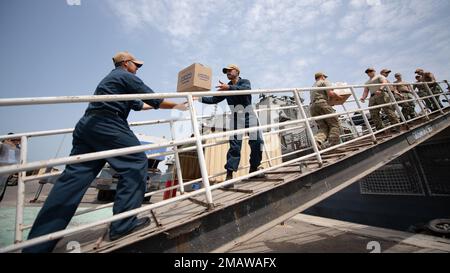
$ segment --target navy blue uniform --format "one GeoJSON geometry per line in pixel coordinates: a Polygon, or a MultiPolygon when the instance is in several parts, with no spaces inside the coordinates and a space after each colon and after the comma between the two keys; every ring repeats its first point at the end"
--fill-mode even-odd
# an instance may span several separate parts
{"type": "MultiPolygon", "coordinates": [[[[140,207],[143,201],[146,187],[147,171],[147,158],[144,152],[111,158],[67,165],[64,171],[56,182],[38,215],[29,234],[28,239],[65,229],[73,216],[86,191],[107,161],[119,175],[119,180],[112,214],[117,214],[140,207]]],[[[136,110],[142,110],[143,101],[136,100],[134,101],[97,102],[90,103],[84,115],[77,124],[73,133],[73,147],[70,155],[83,154],[140,145],[139,141],[130,129],[126,120],[131,109],[136,110]]],[[[146,93],[153,93],[152,89],[147,86],[135,75],[119,67],[111,71],[100,83],[96,89],[95,95],[108,95],[146,93]]],[[[135,227],[138,219],[134,216],[110,223],[110,235],[124,234],[135,227]]],[[[23,252],[51,252],[58,241],[54,240],[24,249],[23,252]]],[[[151,99],[144,102],[158,109],[162,99],[151,99]]]]}
{"type": "MultiPolygon", "coordinates": [[[[230,127],[234,129],[233,130],[253,127],[258,125],[257,117],[253,110],[252,103],[252,98],[250,94],[246,95],[221,96],[209,97],[203,97],[200,102],[207,104],[216,104],[226,99],[232,111],[232,115],[230,127]]],[[[227,155],[227,162],[224,168],[229,171],[237,171],[240,163],[242,143],[242,136],[238,135],[234,135],[230,137],[229,142],[230,146],[227,155]]],[[[249,145],[251,149],[250,160],[250,168],[254,170],[260,165],[262,158],[262,148],[263,140],[261,132],[258,131],[250,133],[249,145]]],[[[240,78],[235,86],[231,81],[227,84],[230,86],[229,90],[251,90],[251,85],[249,80],[240,78]]]]}

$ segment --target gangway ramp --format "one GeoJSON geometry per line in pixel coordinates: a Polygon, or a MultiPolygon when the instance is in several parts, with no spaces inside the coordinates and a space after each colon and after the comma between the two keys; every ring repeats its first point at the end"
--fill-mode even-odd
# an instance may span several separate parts
{"type": "MultiPolygon", "coordinates": [[[[171,129],[171,140],[156,144],[148,144],[38,161],[27,162],[29,138],[72,133],[73,129],[62,129],[0,136],[0,140],[16,138],[21,138],[20,156],[16,164],[0,167],[0,175],[19,173],[18,178],[14,244],[0,248],[0,252],[17,252],[24,248],[51,240],[60,240],[55,252],[81,251],[86,252],[200,252],[221,251],[227,245],[260,233],[312,206],[374,171],[399,156],[443,131],[448,127],[449,106],[445,107],[438,103],[439,97],[443,95],[448,103],[448,92],[433,93],[429,85],[436,86],[437,82],[425,83],[410,83],[412,90],[414,85],[423,85],[430,95],[420,97],[413,90],[414,98],[397,101],[387,86],[399,84],[335,86],[334,89],[349,89],[353,98],[346,102],[351,109],[342,105],[342,111],[320,116],[308,116],[308,105],[304,105],[300,94],[312,91],[326,90],[326,87],[315,87],[284,89],[250,90],[184,93],[136,94],[94,96],[24,98],[0,99],[0,106],[10,106],[107,101],[118,101],[159,98],[187,98],[189,117],[133,122],[130,126],[167,124],[171,129]],[[63,165],[73,164],[163,148],[172,147],[170,151],[149,154],[148,158],[166,155],[174,155],[177,175],[179,182],[177,186],[146,193],[146,197],[177,188],[181,194],[173,198],[149,204],[102,219],[75,227],[71,227],[26,240],[24,232],[32,227],[31,223],[24,221],[25,195],[26,183],[60,175],[62,171],[33,175],[26,172],[63,165]],[[212,185],[213,179],[223,174],[207,170],[204,147],[218,143],[204,144],[208,141],[236,135],[246,135],[259,130],[264,136],[283,133],[300,129],[307,136],[308,145],[277,157],[267,159],[270,167],[212,185]],[[203,134],[200,130],[200,122],[206,117],[197,115],[193,97],[245,95],[243,94],[291,94],[292,105],[253,109],[247,109],[258,115],[270,111],[295,110],[292,119],[259,124],[251,127],[203,134]],[[313,126],[316,121],[336,117],[341,121],[349,123],[353,129],[349,132],[341,132],[341,144],[320,150],[314,138],[313,126]],[[108,223],[139,214],[149,216],[154,220],[150,226],[114,241],[108,241],[108,223]],[[371,127],[367,113],[385,107],[393,107],[400,118],[400,123],[387,125],[384,129],[375,130],[371,127]],[[392,101],[381,105],[362,107],[356,89],[361,90],[373,86],[379,86],[387,91],[392,101]],[[188,182],[183,180],[178,154],[196,151],[201,177],[188,182]],[[173,132],[175,123],[190,121],[193,134],[188,138],[176,139],[173,132]],[[406,119],[400,108],[405,102],[413,102],[421,111],[415,118],[406,119]],[[200,181],[203,188],[187,193],[184,187],[200,181]],[[437,109],[425,109],[424,100],[433,100],[437,109]],[[357,129],[353,117],[362,117],[361,131],[357,129]],[[266,172],[266,179],[247,179],[266,172]],[[280,158],[288,160],[277,165],[270,161],[280,158]],[[234,183],[236,187],[232,190],[221,188],[234,183]],[[401,129],[392,133],[388,130],[401,129]]],[[[113,202],[77,212],[75,216],[113,207],[113,202]]]]}
{"type": "Polygon", "coordinates": [[[321,166],[314,158],[301,162],[282,167],[267,173],[267,178],[262,180],[251,179],[238,182],[233,190],[213,189],[214,209],[209,209],[205,197],[201,195],[166,206],[154,209],[152,215],[152,224],[147,228],[116,241],[109,242],[106,235],[107,226],[100,227],[67,237],[59,242],[56,252],[66,252],[67,242],[76,241],[81,243],[83,252],[220,252],[240,242],[258,235],[314,205],[355,182],[420,144],[439,134],[449,134],[450,114],[448,109],[444,109],[444,114],[434,114],[429,116],[429,120],[424,118],[415,121],[397,133],[377,137],[377,144],[369,139],[363,139],[323,154],[323,165],[321,166]]]}

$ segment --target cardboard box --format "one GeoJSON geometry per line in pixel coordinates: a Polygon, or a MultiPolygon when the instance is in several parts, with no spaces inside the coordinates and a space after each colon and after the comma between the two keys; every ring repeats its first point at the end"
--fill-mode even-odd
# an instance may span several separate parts
{"type": "MultiPolygon", "coordinates": [[[[342,97],[341,99],[338,99],[334,97],[330,99],[329,104],[332,105],[340,105],[344,104],[349,97],[352,96],[352,93],[350,89],[348,88],[344,89],[334,89],[334,92],[342,97]]],[[[333,85],[336,86],[345,86],[348,84],[344,83],[337,83],[333,85]]]]}
{"type": "Polygon", "coordinates": [[[178,73],[178,77],[177,92],[183,92],[204,91],[211,90],[211,83],[212,73],[211,68],[205,66],[201,64],[195,63],[190,66],[182,70],[178,73]]]}

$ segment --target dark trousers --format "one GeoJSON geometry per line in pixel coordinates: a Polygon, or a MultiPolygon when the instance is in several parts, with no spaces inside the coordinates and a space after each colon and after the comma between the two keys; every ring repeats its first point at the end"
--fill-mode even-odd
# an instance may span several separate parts
{"type": "MultiPolygon", "coordinates": [[[[140,207],[143,201],[146,186],[147,170],[147,156],[143,153],[130,154],[102,160],[97,160],[67,165],[63,173],[57,180],[38,215],[29,234],[28,239],[65,229],[69,223],[85,193],[106,162],[120,174],[113,209],[113,214],[117,214],[140,207]]],[[[117,116],[104,116],[97,114],[95,115],[84,115],[77,124],[73,134],[73,147],[70,155],[75,155],[140,145],[139,141],[129,128],[126,121],[117,116]]],[[[110,235],[122,234],[133,228],[137,223],[137,218],[134,216],[110,223],[110,235]]],[[[23,249],[23,252],[51,252],[55,246],[58,240],[54,240],[23,249]]]]}
{"type": "MultiPolygon", "coordinates": [[[[224,166],[226,170],[233,171],[237,171],[238,169],[241,157],[242,139],[242,135],[232,135],[229,140],[230,147],[227,153],[227,162],[225,166],[224,166]]],[[[250,168],[255,169],[260,165],[262,158],[262,151],[263,139],[261,131],[257,131],[249,133],[249,145],[251,149],[250,160],[250,168]]],[[[234,114],[234,119],[230,127],[235,129],[240,129],[253,127],[258,125],[256,117],[253,113],[247,114],[245,116],[239,117],[239,115],[234,114]]]]}

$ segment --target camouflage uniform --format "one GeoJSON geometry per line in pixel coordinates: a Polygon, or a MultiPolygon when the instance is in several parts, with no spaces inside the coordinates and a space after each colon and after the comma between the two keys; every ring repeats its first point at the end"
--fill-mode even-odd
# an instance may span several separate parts
{"type": "MultiPolygon", "coordinates": [[[[396,102],[399,102],[403,100],[404,98],[400,95],[402,94],[398,93],[396,88],[397,87],[389,85],[391,86],[385,86],[383,90],[388,93],[389,98],[392,98],[389,95],[388,90],[390,90],[396,102]]],[[[392,83],[387,79],[387,75],[385,75],[381,74],[386,78],[387,83],[392,83]]],[[[395,111],[395,107],[393,105],[392,107],[393,111],[395,111]]],[[[399,105],[400,107],[400,104],[399,105]]]]}
{"type": "MultiPolygon", "coordinates": [[[[315,140],[321,145],[323,145],[327,139],[330,146],[336,145],[340,143],[340,127],[337,115],[336,117],[326,118],[327,119],[316,120],[316,123],[320,131],[315,135],[315,140]]],[[[335,113],[335,109],[328,103],[329,99],[328,97],[327,90],[322,90],[318,91],[311,91],[310,97],[311,97],[310,113],[312,117],[323,115],[331,114],[335,113]]],[[[318,80],[312,87],[326,87],[331,86],[330,82],[326,80],[318,80]]]]}
{"type": "MultiPolygon", "coordinates": [[[[422,98],[423,97],[429,96],[428,90],[426,89],[425,85],[424,85],[419,84],[414,86],[414,89],[417,90],[417,95],[422,98]]],[[[431,98],[430,98],[423,99],[423,100],[427,108],[431,110],[433,109],[433,105],[432,100],[431,98]]],[[[417,80],[416,83],[421,83],[422,81],[421,79],[417,80]]]]}
{"type": "MultiPolygon", "coordinates": [[[[399,101],[406,100],[414,99],[413,95],[412,95],[409,87],[406,82],[397,80],[393,83],[398,84],[405,84],[396,86],[395,87],[398,92],[402,94],[403,98],[400,98],[399,101]]],[[[401,103],[400,105],[402,108],[402,112],[406,120],[416,117],[415,109],[415,105],[413,101],[409,102],[401,103]]]]}
{"type": "MultiPolygon", "coordinates": [[[[378,131],[384,127],[381,119],[380,114],[382,108],[392,125],[398,123],[399,121],[395,113],[393,106],[386,106],[384,107],[370,110],[370,114],[373,121],[378,131]]],[[[375,92],[380,89],[380,86],[373,87],[368,87],[371,96],[369,100],[369,107],[388,103],[392,102],[386,89],[387,88],[382,88],[384,91],[380,95],[376,95],[375,92]]],[[[381,84],[383,80],[386,80],[385,76],[379,75],[371,79],[365,83],[366,85],[371,84],[381,84]]]]}
{"type": "MultiPolygon", "coordinates": [[[[438,83],[436,83],[436,80],[432,72],[425,72],[422,77],[422,81],[425,82],[431,82],[433,83],[429,84],[428,85],[430,89],[433,94],[439,94],[444,92],[442,90],[438,83]]],[[[432,107],[430,110],[434,111],[439,109],[438,104],[437,106],[435,102],[431,97],[430,100],[432,107]]],[[[435,98],[437,101],[440,107],[443,108],[443,106],[441,102],[440,101],[440,96],[436,96],[435,98]]],[[[425,85],[424,88],[426,89],[425,85]]],[[[429,94],[428,91],[427,94],[429,94]]]]}

